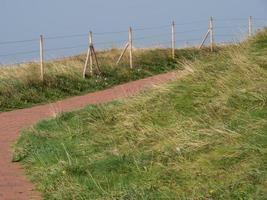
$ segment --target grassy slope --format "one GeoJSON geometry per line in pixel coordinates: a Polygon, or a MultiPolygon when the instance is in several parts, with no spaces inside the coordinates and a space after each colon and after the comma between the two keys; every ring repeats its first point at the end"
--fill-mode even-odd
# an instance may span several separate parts
{"type": "Polygon", "coordinates": [[[194,68],[194,73],[185,79],[163,86],[134,98],[119,102],[110,103],[105,105],[92,106],[77,112],[64,114],[55,119],[42,122],[29,130],[26,130],[17,143],[14,160],[19,161],[24,165],[30,178],[44,195],[45,199],[158,199],[162,198],[171,199],[265,199],[267,195],[267,60],[267,31],[239,47],[230,48],[211,56],[204,61],[195,61],[191,64],[194,68]]]}
{"type": "MultiPolygon", "coordinates": [[[[22,64],[16,67],[0,68],[0,112],[27,107],[37,104],[50,102],[70,96],[74,96],[107,88],[123,83],[176,69],[182,66],[177,60],[170,59],[170,50],[166,49],[144,50],[139,50],[135,52],[135,67],[132,71],[128,66],[127,58],[123,59],[121,64],[117,66],[114,64],[121,53],[115,49],[99,53],[99,60],[103,72],[102,76],[96,76],[85,79],[82,78],[82,74],[84,63],[84,55],[68,58],[57,61],[46,63],[45,68],[45,80],[43,84],[39,78],[39,65],[34,63],[22,64]]],[[[177,59],[192,60],[203,57],[208,54],[207,51],[202,52],[195,49],[188,49],[184,50],[176,50],[177,59]]]]}

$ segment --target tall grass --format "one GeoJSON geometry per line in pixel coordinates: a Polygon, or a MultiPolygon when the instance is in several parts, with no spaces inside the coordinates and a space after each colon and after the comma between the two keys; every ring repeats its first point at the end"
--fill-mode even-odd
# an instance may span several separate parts
{"type": "Polygon", "coordinates": [[[40,82],[40,68],[38,63],[34,63],[20,64],[15,66],[0,68],[0,112],[10,110],[27,107],[37,104],[50,102],[70,96],[78,95],[111,87],[118,84],[150,76],[156,74],[163,73],[172,70],[181,68],[181,61],[186,60],[190,60],[208,55],[208,51],[200,51],[195,49],[177,50],[176,53],[177,59],[173,60],[170,56],[170,50],[166,49],[135,50],[134,69],[129,69],[127,55],[119,66],[115,65],[116,60],[119,56],[120,52],[118,49],[113,49],[97,53],[99,58],[103,74],[100,76],[87,77],[86,79],[82,79],[82,73],[85,61],[85,55],[81,55],[59,60],[51,61],[45,64],[45,73],[44,82],[40,82]]]}
{"type": "Polygon", "coordinates": [[[90,106],[80,111],[68,113],[51,120],[44,121],[24,132],[18,142],[15,149],[14,160],[22,163],[31,179],[43,194],[45,199],[223,199],[266,199],[267,193],[267,70],[267,61],[266,53],[267,45],[267,32],[265,31],[239,46],[227,48],[204,59],[193,61],[186,66],[191,66],[194,72],[186,78],[154,89],[131,99],[95,106],[90,106]]]}

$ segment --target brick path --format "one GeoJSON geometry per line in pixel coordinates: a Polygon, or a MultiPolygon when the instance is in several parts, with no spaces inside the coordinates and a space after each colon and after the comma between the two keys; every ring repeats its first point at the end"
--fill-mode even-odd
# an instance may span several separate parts
{"type": "Polygon", "coordinates": [[[0,200],[22,200],[41,199],[41,194],[35,191],[34,191],[32,183],[25,177],[24,172],[20,165],[17,163],[12,163],[12,145],[19,136],[21,129],[25,128],[36,123],[42,119],[54,117],[58,112],[66,112],[78,109],[90,104],[97,104],[112,101],[112,100],[122,98],[136,94],[141,90],[152,86],[170,81],[176,78],[181,78],[190,72],[187,69],[178,73],[171,72],[124,84],[106,90],[88,94],[83,96],[74,97],[54,103],[46,105],[36,106],[32,108],[28,108],[4,113],[0,113],[0,200]]]}

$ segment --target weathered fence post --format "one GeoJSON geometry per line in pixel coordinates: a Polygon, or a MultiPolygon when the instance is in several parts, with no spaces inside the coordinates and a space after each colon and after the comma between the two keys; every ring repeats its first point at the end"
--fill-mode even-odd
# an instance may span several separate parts
{"type": "Polygon", "coordinates": [[[93,34],[91,30],[89,33],[89,46],[90,52],[89,50],[89,55],[90,69],[89,67],[90,71],[90,74],[93,75],[93,54],[92,50],[93,44],[93,34]]]}
{"type": "Polygon", "coordinates": [[[129,30],[129,46],[130,50],[129,53],[130,57],[129,55],[130,61],[130,67],[132,70],[133,66],[133,38],[132,31],[132,27],[130,27],[129,30]]]}
{"type": "Polygon", "coordinates": [[[91,30],[88,37],[88,42],[89,40],[88,44],[88,48],[87,52],[86,59],[83,71],[83,78],[87,77],[86,76],[86,71],[89,60],[89,57],[92,57],[90,56],[91,52],[91,47],[90,49],[91,41],[91,30]]]}
{"type": "Polygon", "coordinates": [[[40,35],[40,50],[39,48],[40,52],[40,75],[41,81],[44,81],[44,39],[43,35],[40,35]]]}
{"type": "Polygon", "coordinates": [[[252,20],[252,16],[250,16],[249,19],[249,25],[248,23],[249,27],[248,28],[249,36],[250,38],[253,34],[253,29],[252,20]]]}
{"type": "Polygon", "coordinates": [[[173,20],[172,25],[172,57],[174,60],[175,56],[175,51],[176,45],[175,47],[176,43],[176,34],[175,27],[175,23],[173,20]]]}
{"type": "Polygon", "coordinates": [[[212,52],[214,49],[214,28],[213,21],[213,17],[210,17],[210,23],[209,28],[210,32],[209,30],[210,34],[210,46],[212,52]]]}
{"type": "Polygon", "coordinates": [[[116,63],[116,65],[118,65],[123,57],[129,46],[129,42],[127,42],[121,54],[116,63]]]}
{"type": "Polygon", "coordinates": [[[83,77],[84,79],[86,75],[86,71],[88,64],[89,61],[89,70],[91,75],[93,75],[93,61],[92,50],[93,40],[93,36],[92,31],[90,31],[88,37],[88,49],[86,59],[84,68],[83,73],[83,77]]]}
{"type": "Polygon", "coordinates": [[[99,64],[95,50],[93,42],[93,34],[91,30],[89,33],[89,38],[88,49],[86,57],[86,59],[83,71],[83,78],[87,77],[86,76],[86,72],[88,63],[89,61],[89,67],[91,77],[93,74],[93,58],[95,59],[97,70],[100,75],[101,73],[101,72],[99,64]]]}
{"type": "Polygon", "coordinates": [[[208,30],[205,36],[204,37],[204,38],[201,43],[199,47],[199,49],[201,49],[205,43],[210,33],[210,30],[208,30]]]}

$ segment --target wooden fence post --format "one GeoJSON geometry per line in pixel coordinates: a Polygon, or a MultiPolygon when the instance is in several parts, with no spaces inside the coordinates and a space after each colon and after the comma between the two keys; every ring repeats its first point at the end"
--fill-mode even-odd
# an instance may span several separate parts
{"type": "Polygon", "coordinates": [[[83,72],[83,78],[87,77],[86,76],[86,72],[88,64],[89,61],[89,66],[90,74],[93,75],[93,57],[92,53],[93,39],[92,40],[93,36],[92,31],[89,32],[88,41],[89,41],[88,43],[88,47],[86,59],[83,72]]]}
{"type": "Polygon", "coordinates": [[[130,57],[129,55],[130,61],[130,66],[131,70],[133,67],[133,40],[132,31],[132,27],[130,27],[129,30],[129,46],[130,50],[129,53],[130,57]]]}
{"type": "Polygon", "coordinates": [[[213,21],[213,17],[210,17],[210,23],[209,27],[210,37],[210,46],[212,52],[214,48],[214,30],[213,21]]]}
{"type": "Polygon", "coordinates": [[[40,35],[40,75],[41,81],[44,81],[44,39],[43,35],[40,35]]]}
{"type": "Polygon", "coordinates": [[[99,74],[101,74],[101,72],[97,56],[95,50],[93,42],[93,34],[91,30],[89,33],[89,42],[87,54],[85,63],[83,71],[83,78],[87,77],[86,76],[86,71],[88,63],[89,61],[89,66],[90,74],[92,77],[93,73],[93,57],[95,60],[98,73],[99,74]]]}
{"type": "Polygon", "coordinates": [[[93,54],[92,50],[93,44],[93,34],[91,30],[89,33],[89,49],[90,47],[89,55],[90,69],[89,67],[90,71],[90,74],[93,75],[93,54]]]}
{"type": "Polygon", "coordinates": [[[129,46],[129,42],[127,42],[119,58],[116,63],[116,65],[118,65],[123,57],[129,46]]]}
{"type": "Polygon", "coordinates": [[[91,45],[90,41],[91,37],[90,38],[90,34],[89,32],[88,41],[88,48],[87,52],[86,59],[83,71],[83,78],[87,77],[86,76],[86,72],[89,60],[91,52],[91,50],[90,45],[91,45]]]}
{"type": "Polygon", "coordinates": [[[175,27],[175,23],[173,20],[172,25],[172,58],[175,59],[175,51],[176,45],[175,47],[176,41],[176,34],[175,27]]]}
{"type": "Polygon", "coordinates": [[[205,36],[204,37],[204,38],[201,43],[199,47],[199,49],[201,49],[205,43],[210,33],[210,30],[208,30],[205,36]]]}
{"type": "MultiPolygon", "coordinates": [[[[95,49],[93,43],[91,47],[91,52],[92,58],[93,60],[93,55],[95,60],[97,71],[97,72],[100,76],[101,72],[98,60],[95,49]]],[[[93,66],[93,61],[92,63],[92,68],[93,66]]],[[[93,70],[92,73],[93,75],[93,70]]]]}
{"type": "Polygon", "coordinates": [[[250,16],[249,19],[249,29],[248,27],[249,36],[250,38],[253,34],[253,29],[252,20],[252,16],[250,16]]]}

